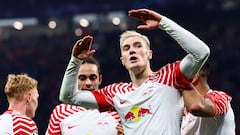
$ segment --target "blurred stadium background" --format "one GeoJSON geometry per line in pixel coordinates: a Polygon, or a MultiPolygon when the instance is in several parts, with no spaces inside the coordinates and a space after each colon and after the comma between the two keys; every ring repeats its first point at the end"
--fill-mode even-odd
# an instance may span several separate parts
{"type": "MultiPolygon", "coordinates": [[[[97,50],[95,56],[100,62],[104,80],[102,86],[115,82],[122,81],[129,81],[128,74],[119,61],[120,56],[118,39],[121,32],[128,29],[136,29],[136,26],[139,22],[128,17],[126,12],[131,9],[142,8],[148,8],[156,10],[172,19],[195,34],[210,46],[211,50],[210,63],[211,61],[211,74],[209,80],[210,85],[214,89],[219,89],[227,92],[233,97],[232,104],[235,114],[236,126],[236,133],[240,135],[240,110],[238,105],[240,102],[240,63],[239,65],[240,57],[240,24],[240,1],[236,0],[154,0],[132,0],[128,1],[100,0],[8,0],[6,1],[0,0],[0,59],[1,63],[0,68],[0,113],[3,113],[7,108],[7,101],[4,92],[4,87],[8,73],[27,73],[39,81],[39,91],[40,93],[39,106],[34,119],[39,127],[39,135],[44,135],[50,114],[55,105],[59,104],[58,98],[59,90],[64,72],[71,54],[71,49],[76,40],[85,35],[94,35],[94,41],[93,48],[97,50]]],[[[160,30],[154,30],[152,31],[139,31],[149,36],[152,43],[152,48],[154,51],[154,56],[152,62],[152,66],[154,70],[163,65],[176,59],[179,54],[183,53],[182,49],[166,34],[160,30]]]]}

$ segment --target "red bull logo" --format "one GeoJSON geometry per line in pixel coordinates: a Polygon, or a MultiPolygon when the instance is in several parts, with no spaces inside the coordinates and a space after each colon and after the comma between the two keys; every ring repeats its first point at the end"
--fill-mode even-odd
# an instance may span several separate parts
{"type": "Polygon", "coordinates": [[[152,114],[152,111],[151,113],[150,108],[143,108],[139,106],[135,106],[131,108],[129,112],[125,115],[125,119],[126,121],[130,121],[137,122],[141,120],[141,118],[147,115],[152,114]]]}

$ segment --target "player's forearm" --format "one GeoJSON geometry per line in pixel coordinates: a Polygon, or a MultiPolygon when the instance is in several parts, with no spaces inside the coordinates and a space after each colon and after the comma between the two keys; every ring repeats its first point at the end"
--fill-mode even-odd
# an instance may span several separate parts
{"type": "Polygon", "coordinates": [[[201,95],[199,94],[197,90],[193,89],[191,90],[186,90],[182,91],[182,94],[185,106],[189,112],[193,114],[194,115],[204,117],[209,117],[214,116],[215,112],[214,104],[209,100],[205,98],[201,95]]]}
{"type": "Polygon", "coordinates": [[[66,103],[70,103],[72,102],[72,98],[75,93],[76,93],[78,88],[77,87],[77,74],[79,66],[80,60],[79,60],[73,56],[72,56],[66,70],[63,78],[62,83],[60,90],[59,100],[66,103]]]}
{"type": "Polygon", "coordinates": [[[161,21],[160,20],[159,26],[162,30],[166,31],[171,37],[175,39],[178,43],[187,53],[192,54],[187,57],[191,60],[188,60],[183,63],[185,64],[181,64],[180,66],[181,70],[186,77],[191,78],[195,75],[210,55],[210,50],[208,46],[202,41],[194,35],[174,22],[166,17],[164,15],[161,21]]]}

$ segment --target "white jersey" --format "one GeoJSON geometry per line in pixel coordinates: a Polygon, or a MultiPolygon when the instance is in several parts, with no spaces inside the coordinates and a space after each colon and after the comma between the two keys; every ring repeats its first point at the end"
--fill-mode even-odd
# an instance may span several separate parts
{"type": "MultiPolygon", "coordinates": [[[[104,87],[104,88],[98,91],[93,92],[94,96],[95,96],[100,108],[102,104],[106,105],[113,106],[117,109],[121,118],[123,125],[125,134],[134,135],[157,135],[180,135],[180,124],[183,108],[183,104],[180,104],[181,98],[180,93],[177,87],[180,88],[180,82],[185,82],[174,77],[180,76],[181,73],[175,70],[179,68],[179,62],[175,62],[177,63],[172,63],[165,66],[158,71],[153,73],[140,87],[136,88],[132,87],[132,83],[119,83],[104,87]],[[103,102],[103,95],[107,102],[103,102]]],[[[182,79],[184,78],[178,77],[182,79]]]]}
{"type": "Polygon", "coordinates": [[[46,135],[117,135],[116,125],[119,124],[120,120],[118,115],[117,112],[104,112],[100,113],[97,109],[86,109],[82,107],[78,106],[75,106],[67,104],[61,104],[57,106],[56,106],[52,112],[46,133],[46,135]]]}
{"type": "Polygon", "coordinates": [[[185,110],[183,116],[183,118],[181,128],[181,134],[184,135],[235,135],[235,125],[234,114],[232,109],[230,103],[231,98],[226,93],[218,91],[213,91],[211,90],[206,94],[211,96],[211,100],[212,100],[215,106],[216,110],[216,115],[213,117],[198,117],[193,115],[185,110]]]}
{"type": "Polygon", "coordinates": [[[23,115],[16,111],[12,110],[7,110],[5,113],[0,116],[0,135],[36,135],[38,134],[38,130],[36,125],[34,121],[30,118],[24,115],[23,115]]]}
{"type": "Polygon", "coordinates": [[[200,40],[191,33],[178,25],[174,22],[164,16],[159,23],[159,28],[165,31],[179,43],[183,49],[189,53],[182,61],[169,64],[163,67],[156,72],[153,72],[142,85],[137,88],[133,88],[132,83],[118,83],[107,86],[102,89],[93,92],[85,91],[79,91],[77,85],[77,73],[78,69],[81,65],[81,61],[73,56],[72,56],[64,75],[60,93],[60,99],[65,102],[83,106],[96,105],[100,109],[112,106],[118,111],[124,130],[125,135],[180,135],[180,128],[182,111],[184,106],[180,104],[181,98],[179,90],[184,89],[188,89],[189,81],[185,78],[192,78],[199,69],[204,63],[208,57],[209,53],[209,48],[200,40]]]}

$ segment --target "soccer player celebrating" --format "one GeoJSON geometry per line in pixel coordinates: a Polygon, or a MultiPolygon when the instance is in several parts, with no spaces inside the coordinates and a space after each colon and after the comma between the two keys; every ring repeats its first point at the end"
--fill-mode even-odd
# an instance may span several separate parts
{"type": "Polygon", "coordinates": [[[21,74],[17,75],[13,74],[9,74],[8,77],[7,82],[5,86],[5,93],[7,97],[9,104],[8,110],[5,111],[0,117],[0,134],[3,135],[37,135],[38,131],[37,127],[35,123],[31,118],[35,117],[35,112],[38,105],[38,99],[39,95],[38,93],[37,86],[38,82],[34,79],[30,77],[26,74],[21,74]]]}
{"type": "Polygon", "coordinates": [[[130,135],[179,135],[183,105],[179,104],[181,97],[180,90],[189,88],[190,86],[191,80],[208,58],[210,51],[208,46],[194,35],[166,17],[154,11],[147,9],[129,10],[129,16],[137,19],[146,24],[137,26],[138,29],[154,29],[159,28],[165,31],[179,43],[180,45],[188,54],[183,60],[168,64],[162,67],[157,72],[151,71],[150,62],[153,53],[151,49],[149,40],[146,36],[134,31],[127,31],[121,34],[120,39],[120,45],[121,55],[120,59],[124,67],[128,70],[131,80],[129,83],[115,83],[96,91],[88,92],[79,91],[76,86],[77,82],[77,69],[82,66],[82,61],[95,53],[91,48],[93,37],[90,36],[86,37],[80,42],[73,47],[72,55],[64,76],[60,93],[60,100],[69,103],[87,106],[97,105],[98,108],[105,109],[112,106],[118,111],[123,127],[125,134],[130,135]]]}
{"type": "MultiPolygon", "coordinates": [[[[76,106],[68,104],[60,104],[55,107],[51,114],[47,130],[45,135],[117,135],[119,130],[119,135],[122,135],[123,131],[121,131],[121,125],[119,124],[120,120],[119,116],[116,111],[112,111],[100,112],[96,109],[87,109],[80,106],[76,106]]],[[[90,58],[83,60],[78,72],[78,89],[83,91],[90,91],[98,89],[98,88],[102,81],[102,76],[100,70],[100,66],[98,62],[95,58],[91,57],[90,58]]]]}

